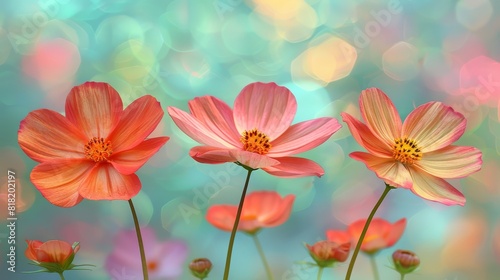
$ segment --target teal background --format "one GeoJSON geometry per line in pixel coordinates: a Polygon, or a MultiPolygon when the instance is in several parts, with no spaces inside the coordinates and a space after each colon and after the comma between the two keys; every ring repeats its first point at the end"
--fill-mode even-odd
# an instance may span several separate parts
{"type": "MultiPolygon", "coordinates": [[[[231,104],[244,85],[254,81],[275,82],[289,88],[297,97],[298,109],[294,123],[322,116],[340,117],[340,112],[346,111],[359,116],[357,101],[360,91],[368,87],[379,87],[390,96],[403,118],[416,106],[434,100],[445,102],[464,114],[468,121],[467,131],[457,144],[477,146],[483,153],[483,169],[469,178],[450,181],[468,198],[465,207],[450,207],[423,200],[406,190],[392,190],[376,215],[392,222],[404,217],[408,219],[407,229],[395,247],[380,252],[377,259],[382,279],[399,279],[398,274],[390,269],[390,255],[397,248],[414,250],[422,260],[420,269],[404,279],[496,279],[500,272],[500,210],[499,171],[500,136],[499,111],[500,71],[499,2],[488,0],[444,1],[378,0],[354,1],[312,0],[276,1],[208,0],[204,1],[52,0],[3,0],[0,4],[0,109],[1,123],[0,144],[0,193],[6,193],[7,170],[16,171],[18,196],[17,245],[17,273],[6,271],[7,229],[3,211],[0,232],[0,279],[57,279],[57,275],[19,273],[33,269],[24,257],[25,239],[80,241],[81,249],[74,262],[96,264],[92,271],[66,272],[67,279],[111,279],[102,267],[106,256],[112,249],[113,235],[121,229],[134,227],[126,201],[85,201],[70,209],[59,208],[48,203],[28,180],[35,163],[22,152],[17,143],[17,131],[20,121],[32,110],[44,107],[64,113],[64,100],[71,87],[89,80],[108,82],[117,89],[126,105],[144,94],[154,95],[164,107],[173,106],[186,110],[188,100],[201,95],[214,95],[231,104]],[[466,70],[473,61],[480,61],[478,72],[466,70]]],[[[383,183],[361,163],[348,158],[348,153],[362,149],[353,139],[345,126],[321,146],[302,155],[321,164],[326,172],[322,178],[285,179],[273,177],[262,171],[255,172],[251,179],[249,191],[264,189],[276,190],[283,195],[296,194],[296,201],[290,218],[283,226],[263,230],[259,236],[277,279],[289,280],[316,279],[317,269],[303,267],[295,262],[311,260],[302,244],[324,239],[326,229],[345,229],[347,224],[367,216],[384,188],[383,183]]],[[[246,172],[234,165],[203,165],[191,159],[187,153],[196,143],[180,131],[166,114],[153,136],[166,135],[172,138],[138,173],[144,188],[134,200],[142,224],[155,228],[160,239],[184,240],[189,245],[189,259],[208,256],[215,265],[209,279],[221,279],[229,234],[215,229],[203,219],[207,206],[218,203],[237,204],[246,172]]],[[[251,238],[238,233],[234,249],[231,279],[264,279],[265,275],[251,238]]],[[[360,255],[352,279],[372,279],[368,257],[360,255]]],[[[325,271],[323,279],[344,279],[346,263],[325,271]]],[[[193,279],[186,268],[181,279],[193,279]]]]}

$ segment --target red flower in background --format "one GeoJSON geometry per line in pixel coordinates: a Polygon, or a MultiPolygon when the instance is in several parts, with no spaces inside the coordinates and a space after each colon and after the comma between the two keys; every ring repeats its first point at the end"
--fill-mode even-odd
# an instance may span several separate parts
{"type": "MultiPolygon", "coordinates": [[[[402,218],[393,224],[381,218],[373,218],[362,242],[361,249],[364,252],[368,254],[373,254],[378,252],[379,250],[393,246],[401,237],[406,227],[406,218],[402,218]]],[[[353,240],[357,243],[367,219],[362,219],[350,224],[347,230],[353,240]]]]}
{"type": "Polygon", "coordinates": [[[159,102],[148,94],[134,101],[124,111],[121,96],[107,83],[87,82],[72,89],[66,99],[65,116],[47,109],[41,109],[30,112],[20,125],[18,136],[19,145],[28,156],[39,163],[33,170],[30,177],[33,184],[50,203],[63,207],[73,207],[84,198],[94,200],[129,200],[141,190],[141,183],[135,172],[168,141],[168,137],[146,139],[157,126],[163,115],[159,102]]]}

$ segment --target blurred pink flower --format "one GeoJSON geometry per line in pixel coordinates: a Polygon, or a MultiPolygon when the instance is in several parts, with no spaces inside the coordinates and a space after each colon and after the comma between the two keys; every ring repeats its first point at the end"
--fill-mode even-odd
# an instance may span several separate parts
{"type": "MultiPolygon", "coordinates": [[[[295,196],[289,195],[283,198],[276,191],[256,191],[247,195],[244,202],[239,224],[237,229],[252,234],[265,227],[273,227],[281,225],[289,218],[292,208],[295,196]]],[[[229,205],[214,205],[209,208],[206,215],[207,221],[217,228],[227,231],[231,231],[233,227],[237,212],[237,206],[229,205]]]]}
{"type": "Polygon", "coordinates": [[[66,99],[65,116],[49,109],[41,109],[30,112],[20,124],[18,135],[18,142],[23,151],[31,158],[40,163],[31,171],[30,180],[50,203],[62,207],[73,207],[84,198],[94,200],[129,200],[141,190],[141,183],[135,172],[168,141],[169,137],[161,137],[146,139],[160,122],[163,112],[159,103],[154,97],[147,95],[135,100],[124,111],[121,97],[109,84],[98,82],[87,82],[73,88],[66,99]]]}
{"type": "Polygon", "coordinates": [[[168,107],[169,114],[180,129],[189,136],[203,145],[192,148],[190,152],[191,157],[200,163],[216,164],[228,162],[236,162],[255,169],[261,168],[272,175],[282,177],[323,176],[324,170],[316,163],[308,159],[292,156],[316,147],[324,142],[341,127],[336,119],[325,117],[307,121],[291,125],[297,109],[297,104],[294,96],[287,88],[271,83],[262,83],[258,82],[247,85],[236,98],[234,105],[234,111],[225,103],[216,97],[210,96],[197,97],[189,102],[190,114],[174,107],[168,107]]]}
{"type": "MultiPolygon", "coordinates": [[[[379,250],[393,246],[401,237],[406,227],[406,219],[402,218],[393,224],[381,218],[373,218],[362,242],[361,249],[364,253],[373,254],[379,251],[379,250]]],[[[348,226],[347,232],[349,233],[354,244],[358,241],[367,219],[361,219],[348,226]]]]}
{"type": "MultiPolygon", "coordinates": [[[[170,279],[178,279],[182,273],[188,253],[188,248],[184,242],[171,240],[163,241],[158,241],[155,232],[153,228],[141,228],[149,275],[151,279],[159,279],[163,280],[170,279]]],[[[135,230],[123,230],[117,234],[114,244],[114,249],[107,257],[105,263],[106,272],[114,279],[142,279],[143,274],[142,272],[141,259],[135,230]]]]}
{"type": "Polygon", "coordinates": [[[462,178],[480,170],[482,164],[481,153],[477,148],[465,146],[456,146],[450,145],[459,139],[466,129],[466,119],[450,107],[438,102],[429,102],[418,107],[410,113],[403,124],[396,109],[391,101],[380,89],[370,88],[362,91],[360,98],[360,108],[365,124],[346,113],[342,113],[342,118],[347,124],[355,140],[369,152],[354,152],[350,154],[351,158],[361,161],[380,178],[393,187],[400,187],[409,189],[418,196],[428,200],[440,202],[446,205],[465,205],[465,199],[464,195],[443,179],[462,178]]]}

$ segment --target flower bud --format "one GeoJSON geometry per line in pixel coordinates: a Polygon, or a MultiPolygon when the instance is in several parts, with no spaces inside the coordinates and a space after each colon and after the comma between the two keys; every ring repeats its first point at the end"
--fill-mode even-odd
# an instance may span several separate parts
{"type": "Polygon", "coordinates": [[[420,264],[420,260],[418,256],[414,253],[412,251],[404,250],[396,250],[392,255],[393,260],[395,267],[398,272],[402,274],[406,274],[411,272],[415,270],[419,265],[420,264]]]}
{"type": "Polygon", "coordinates": [[[326,240],[316,242],[313,246],[306,244],[307,249],[308,249],[311,256],[316,262],[320,267],[327,267],[331,265],[336,262],[343,262],[347,260],[351,246],[350,242],[342,244],[326,240]]]}
{"type": "Polygon", "coordinates": [[[212,264],[210,260],[206,258],[196,258],[198,259],[194,259],[189,265],[189,268],[192,274],[196,277],[200,279],[203,279],[207,277],[212,267],[212,264]]]}

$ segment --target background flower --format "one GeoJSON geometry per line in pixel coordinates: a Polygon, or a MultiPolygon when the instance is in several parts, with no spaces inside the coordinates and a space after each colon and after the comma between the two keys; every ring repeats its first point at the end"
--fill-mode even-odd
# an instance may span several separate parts
{"type": "MultiPolygon", "coordinates": [[[[403,218],[397,221],[393,224],[381,218],[373,218],[361,246],[361,251],[362,251],[368,254],[374,254],[383,249],[393,246],[401,237],[406,227],[406,218],[403,218]]],[[[353,240],[353,244],[356,244],[360,236],[367,219],[361,219],[349,225],[347,230],[353,240]]]]}

